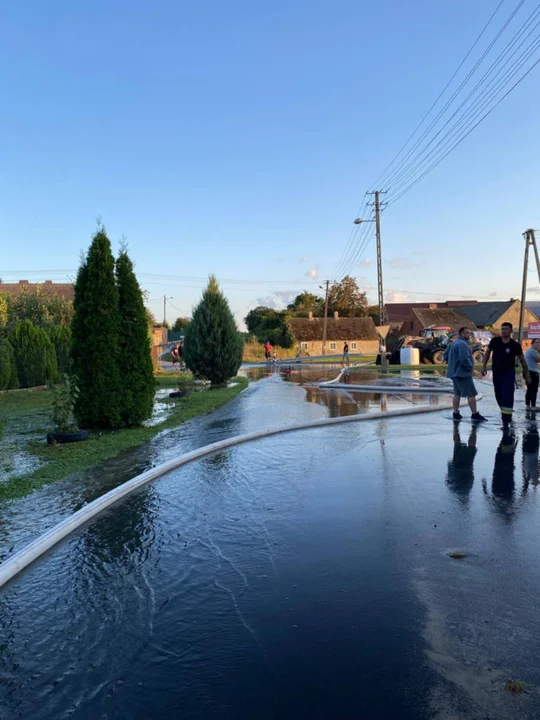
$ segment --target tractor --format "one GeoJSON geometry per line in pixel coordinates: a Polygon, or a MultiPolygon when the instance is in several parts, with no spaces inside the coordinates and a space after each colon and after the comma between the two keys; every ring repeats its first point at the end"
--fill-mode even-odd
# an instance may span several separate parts
{"type": "MultiPolygon", "coordinates": [[[[420,363],[440,365],[444,363],[444,353],[448,343],[453,342],[458,335],[457,331],[452,331],[450,327],[434,326],[424,329],[422,336],[403,336],[398,339],[388,354],[388,360],[390,364],[400,364],[400,351],[402,347],[412,347],[420,349],[420,363]]],[[[481,334],[477,334],[471,340],[473,357],[476,364],[482,364],[484,357],[485,344],[490,340],[485,341],[481,334]]]]}

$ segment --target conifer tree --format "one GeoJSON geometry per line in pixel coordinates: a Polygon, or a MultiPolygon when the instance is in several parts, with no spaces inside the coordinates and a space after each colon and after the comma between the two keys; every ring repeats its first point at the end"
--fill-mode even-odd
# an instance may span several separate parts
{"type": "Polygon", "coordinates": [[[228,303],[221,291],[215,276],[211,275],[203,296],[193,313],[192,319],[187,328],[186,332],[184,353],[186,364],[195,377],[209,380],[214,385],[223,384],[236,375],[242,361],[243,341],[237,329],[236,324],[228,303]]]}
{"type": "Polygon", "coordinates": [[[119,340],[120,324],[118,294],[115,276],[115,263],[110,243],[104,228],[100,227],[95,234],[87,255],[79,270],[75,287],[74,308],[74,317],[72,325],[72,352],[79,393],[76,409],[77,418],[80,426],[86,428],[117,428],[122,426],[120,373],[119,368],[119,340]]]}
{"type": "Polygon", "coordinates": [[[142,293],[135,275],[132,262],[123,247],[116,262],[116,275],[119,298],[120,330],[119,341],[120,349],[120,369],[122,380],[121,409],[122,423],[128,427],[139,425],[151,416],[152,412],[155,390],[150,340],[148,332],[147,316],[142,293]]]}

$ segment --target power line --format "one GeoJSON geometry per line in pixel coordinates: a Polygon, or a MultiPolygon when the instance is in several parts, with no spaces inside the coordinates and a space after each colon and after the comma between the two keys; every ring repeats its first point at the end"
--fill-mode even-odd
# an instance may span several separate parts
{"type": "Polygon", "coordinates": [[[505,0],[500,1],[493,13],[488,20],[460,63],[457,68],[425,115],[413,131],[402,147],[394,157],[390,163],[374,182],[373,187],[384,184],[383,179],[387,173],[416,134],[451,84],[482,37],[505,0]]]}
{"type": "MultiPolygon", "coordinates": [[[[540,3],[533,11],[508,42],[480,79],[455,109],[451,107],[488,56],[522,8],[524,0],[520,1],[503,23],[468,73],[417,139],[413,141],[461,70],[490,25],[503,4],[501,0],[450,79],[408,139],[377,180],[375,184],[385,183],[391,194],[390,205],[399,200],[439,164],[471,134],[532,71],[540,61],[536,60],[507,90],[513,80],[531,59],[540,46],[540,36],[535,36],[523,50],[523,46],[533,35],[540,22],[536,22],[539,13],[540,3]],[[437,124],[450,109],[450,116],[436,129],[437,124]]],[[[356,265],[364,252],[369,240],[369,231],[351,235],[338,268],[339,273],[356,265]],[[356,239],[356,250],[351,249],[351,238],[356,239]]]]}
{"type": "MultiPolygon", "coordinates": [[[[424,147],[412,159],[408,166],[399,170],[393,181],[398,188],[403,182],[404,178],[413,173],[438,149],[443,141],[452,131],[457,132],[462,124],[470,119],[470,115],[476,109],[479,113],[505,86],[529,58],[538,47],[538,37],[522,54],[514,64],[501,77],[501,73],[518,51],[517,49],[513,52],[491,80],[477,95],[455,123],[451,129],[429,153],[425,155],[431,145],[481,87],[484,82],[493,72],[539,14],[540,4],[505,48],[459,106],[424,147]]],[[[540,23],[540,20],[528,34],[526,40],[533,32],[540,23]]],[[[395,186],[391,190],[396,191],[395,186]]]]}
{"type": "MultiPolygon", "coordinates": [[[[242,278],[219,278],[219,284],[235,285],[233,284],[270,286],[275,285],[294,285],[305,286],[310,284],[310,277],[303,280],[291,280],[285,279],[281,280],[242,278]]],[[[200,287],[205,287],[208,281],[208,277],[172,275],[166,274],[154,273],[136,272],[137,278],[145,278],[145,284],[152,284],[147,278],[156,278],[165,281],[169,280],[174,281],[188,281],[186,282],[199,281],[205,283],[200,287]]],[[[4,270],[3,275],[34,275],[67,274],[74,273],[77,271],[71,270],[4,270]]]]}
{"type": "MultiPolygon", "coordinates": [[[[504,32],[523,4],[525,0],[520,0],[519,4],[510,15],[494,38],[458,87],[447,101],[439,112],[408,152],[401,162],[401,163],[384,182],[387,186],[396,181],[411,156],[434,127],[475,73],[504,32]]],[[[471,49],[472,50],[482,35],[484,31],[481,34],[477,39],[471,49]]],[[[453,77],[456,76],[463,64],[462,62],[453,77]]],[[[438,132],[427,146],[438,136],[438,132]]]]}
{"type": "Polygon", "coordinates": [[[475,305],[474,301],[478,299],[496,301],[507,300],[509,299],[491,295],[487,296],[481,296],[475,295],[474,297],[451,294],[440,291],[435,292],[417,291],[402,289],[397,289],[388,289],[387,292],[400,293],[411,295],[419,295],[428,296],[432,298],[437,297],[453,298],[458,300],[469,301],[475,305]]]}
{"type": "Polygon", "coordinates": [[[430,172],[436,167],[457,147],[472,133],[481,122],[488,117],[521,82],[525,79],[540,62],[540,57],[495,104],[458,140],[438,159],[424,171],[421,175],[402,191],[399,195],[389,202],[389,206],[393,204],[409,191],[430,172]]]}
{"type": "MultiPolygon", "coordinates": [[[[371,224],[371,220],[359,226],[354,224],[354,240],[351,244],[349,252],[338,267],[335,274],[336,279],[340,279],[345,275],[349,273],[351,268],[354,266],[355,258],[358,253],[358,247],[362,244],[371,224]]],[[[366,204],[366,210],[368,209],[366,204]]]]}
{"type": "MultiPolygon", "coordinates": [[[[342,268],[347,265],[354,250],[356,241],[360,233],[360,229],[358,225],[354,225],[351,229],[347,243],[336,268],[336,278],[340,276],[342,268]]],[[[366,214],[368,210],[368,201],[366,199],[359,209],[356,217],[359,218],[366,214]]]]}

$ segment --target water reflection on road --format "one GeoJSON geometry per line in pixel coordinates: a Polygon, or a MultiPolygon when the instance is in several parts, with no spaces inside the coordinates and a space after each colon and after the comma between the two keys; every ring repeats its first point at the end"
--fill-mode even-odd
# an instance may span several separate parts
{"type": "MultiPolygon", "coordinates": [[[[538,458],[537,425],[518,412],[512,437],[502,434],[489,401],[483,410],[493,420],[476,430],[466,421],[456,428],[446,413],[324,428],[271,438],[227,451],[174,472],[111,509],[13,582],[0,595],[0,717],[4,720],[64,718],[269,718],[485,718],[537,718],[536,658],[540,627],[534,599],[540,591],[536,549],[540,510],[536,494],[538,458]],[[516,698],[504,692],[503,683],[509,676],[529,683],[529,692],[516,698]],[[460,561],[447,555],[460,550],[460,561]]],[[[321,392],[314,384],[323,371],[292,379],[273,375],[251,385],[237,400],[214,414],[162,435],[147,447],[119,459],[97,474],[88,474],[35,495],[50,523],[54,498],[65,513],[136,471],[181,452],[230,435],[308,418],[379,409],[381,396],[362,398],[346,391],[321,392]]],[[[40,511],[28,498],[3,516],[4,534],[15,536],[25,508],[37,519],[40,511]]],[[[388,396],[388,403],[426,402],[416,396],[388,396]]]]}

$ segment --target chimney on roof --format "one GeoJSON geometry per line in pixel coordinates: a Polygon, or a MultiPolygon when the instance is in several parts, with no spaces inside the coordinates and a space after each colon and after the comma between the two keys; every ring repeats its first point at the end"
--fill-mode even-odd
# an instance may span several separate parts
{"type": "Polygon", "coordinates": [[[339,317],[339,313],[338,311],[334,311],[334,319],[338,319],[339,317]]]}
{"type": "Polygon", "coordinates": [[[310,321],[313,320],[313,313],[314,312],[310,311],[308,313],[308,318],[310,321]]]}
{"type": "Polygon", "coordinates": [[[438,307],[437,303],[430,303],[429,305],[429,309],[431,310],[435,310],[439,308],[438,307]]]}
{"type": "Polygon", "coordinates": [[[29,284],[28,280],[20,280],[19,283],[19,285],[27,285],[29,284]]]}
{"type": "Polygon", "coordinates": [[[44,283],[46,285],[53,285],[52,280],[45,280],[44,283]]]}

